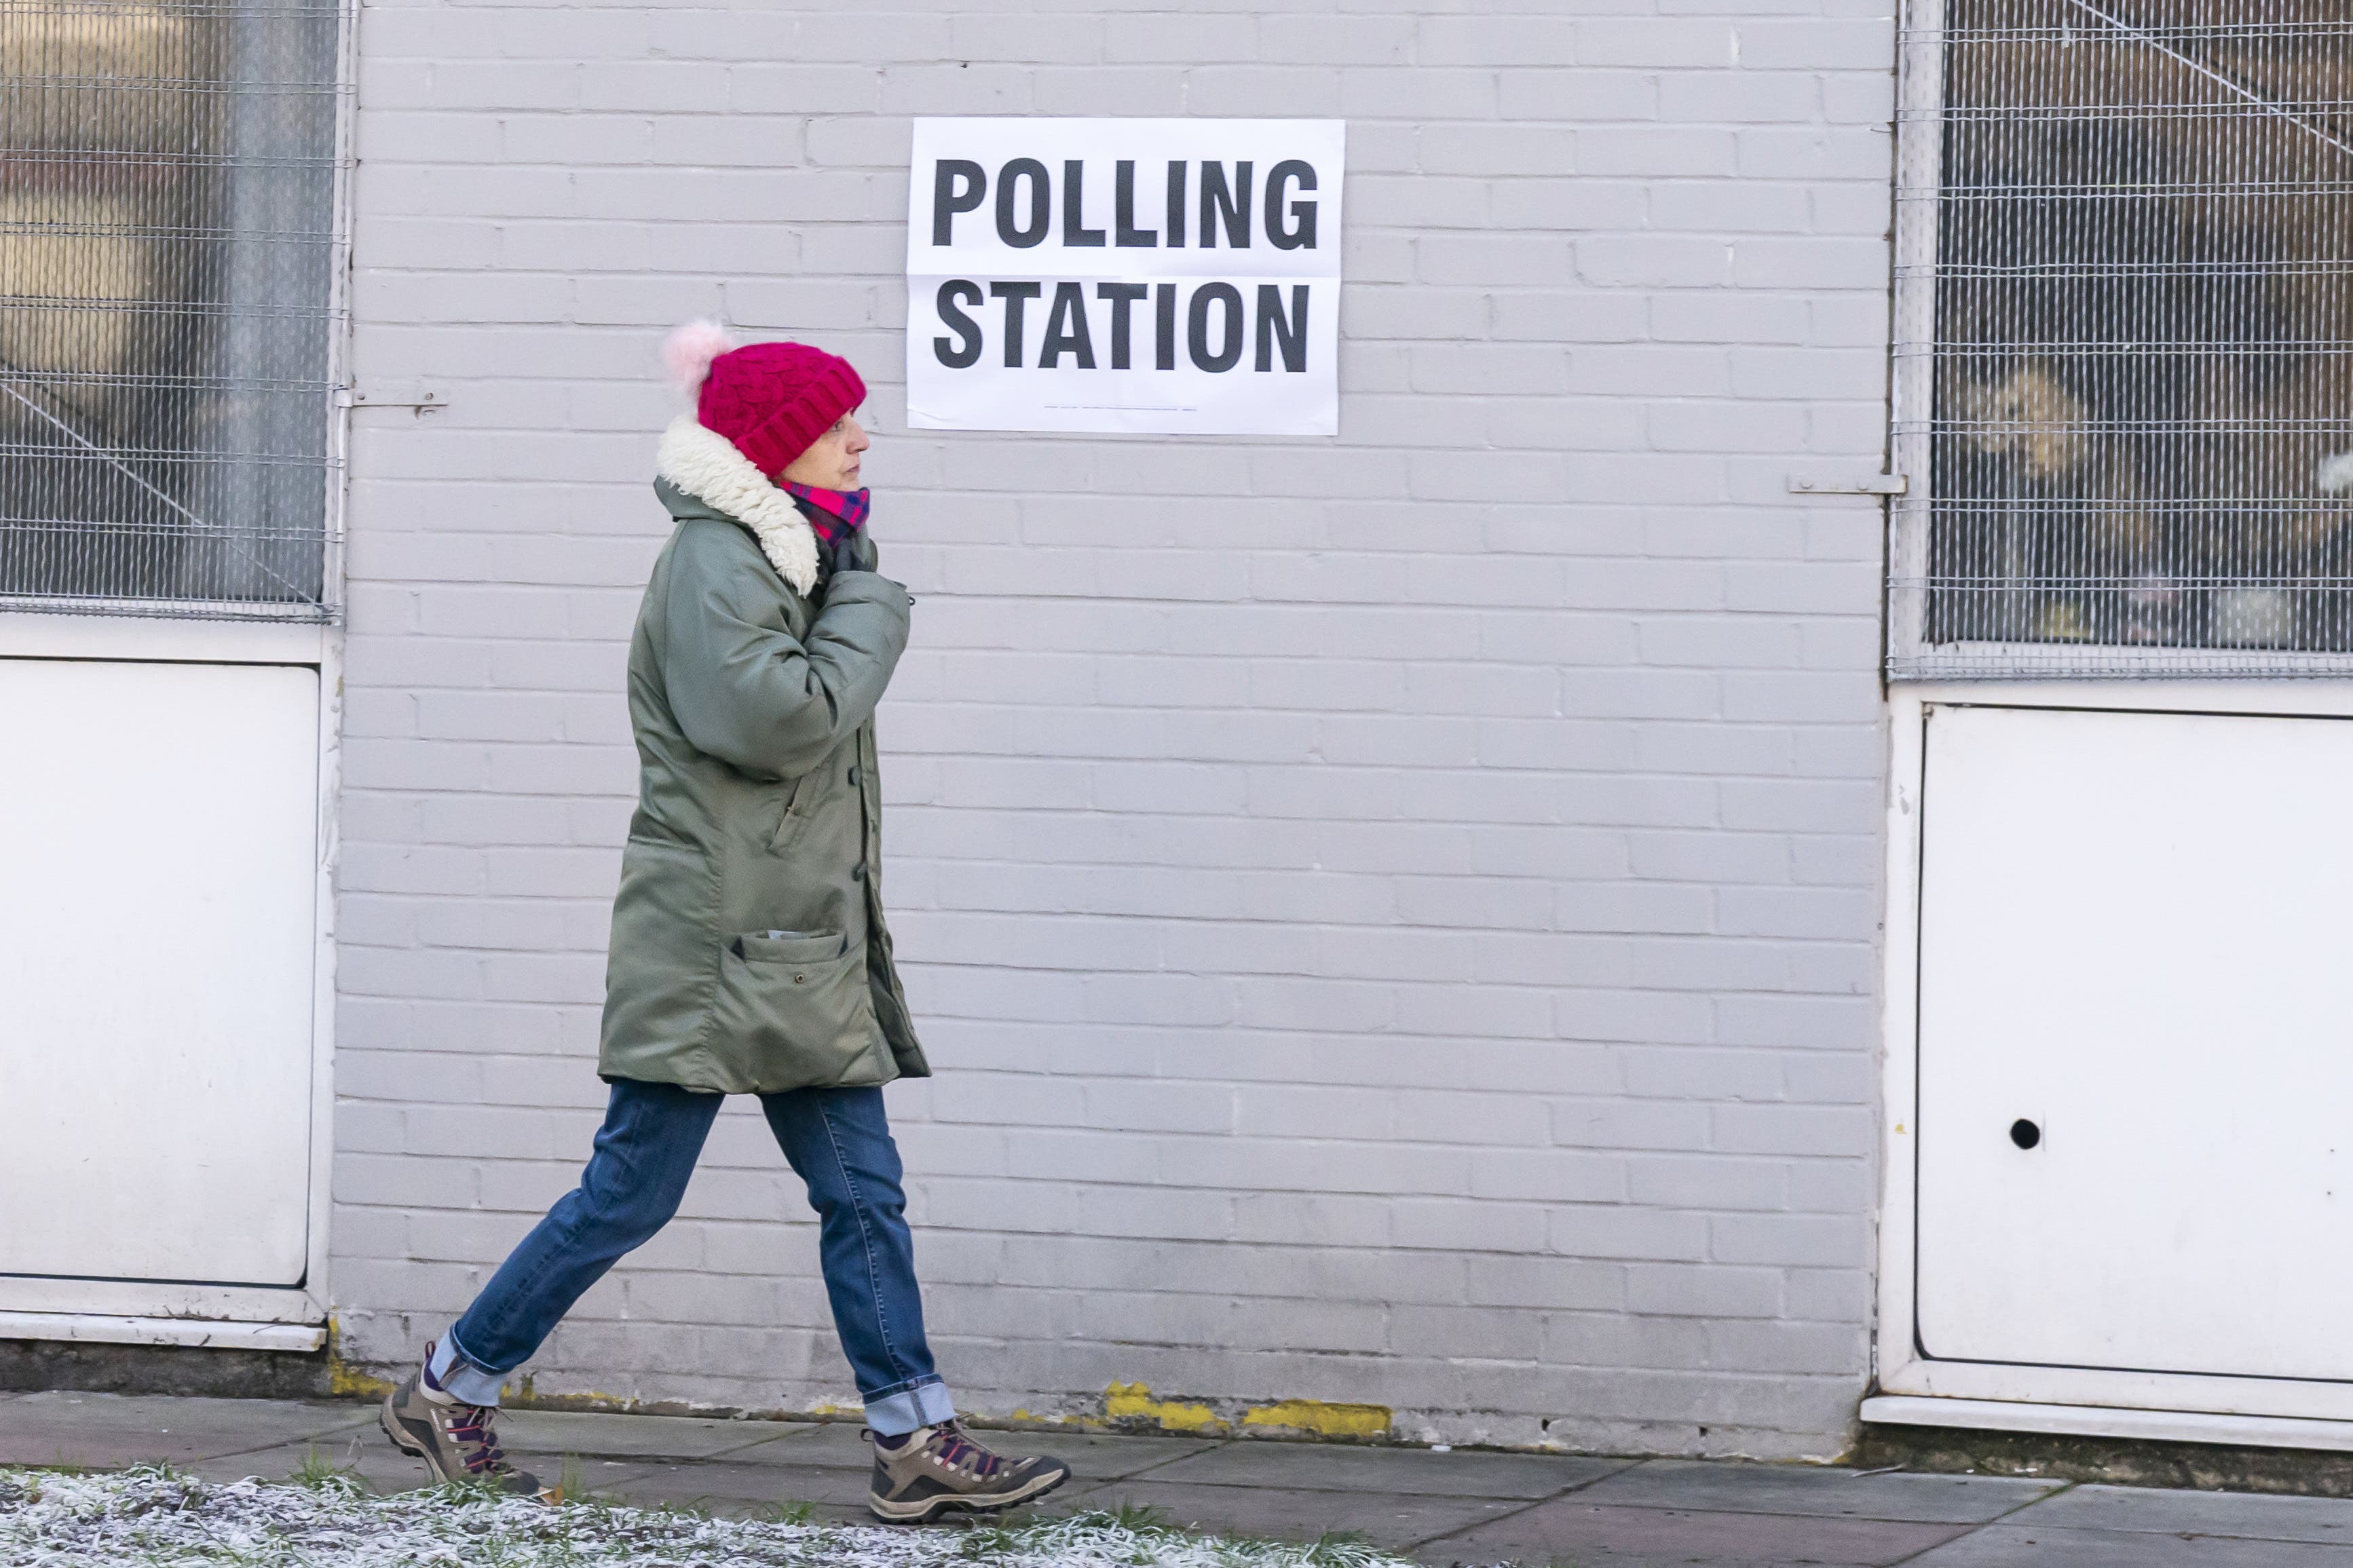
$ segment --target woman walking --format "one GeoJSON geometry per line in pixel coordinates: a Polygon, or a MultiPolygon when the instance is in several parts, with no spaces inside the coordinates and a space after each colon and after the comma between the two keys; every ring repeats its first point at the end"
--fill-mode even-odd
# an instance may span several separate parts
{"type": "Polygon", "coordinates": [[[672,423],[659,447],[655,489],[676,525],[653,569],[630,647],[627,691],[641,773],[613,919],[598,1072],[611,1086],[609,1108],[580,1183],[537,1225],[382,1409],[386,1434],[445,1480],[473,1477],[520,1493],[549,1495],[503,1457],[493,1428],[501,1387],[596,1279],[673,1216],[724,1095],[754,1093],[819,1217],[820,1258],[836,1325],[860,1393],[876,1456],[870,1507],[884,1520],[919,1521],[1029,1502],[1069,1477],[1057,1459],[996,1456],[963,1431],[927,1343],[895,1149],[880,1086],[928,1072],[896,973],[880,895],[880,793],[872,716],[908,640],[912,596],[878,572],[860,469],[870,441],[854,416],[866,388],[848,362],[808,346],[779,342],[731,349],[718,327],[701,322],[671,335],[672,371],[697,394],[697,413],[672,423]]]}

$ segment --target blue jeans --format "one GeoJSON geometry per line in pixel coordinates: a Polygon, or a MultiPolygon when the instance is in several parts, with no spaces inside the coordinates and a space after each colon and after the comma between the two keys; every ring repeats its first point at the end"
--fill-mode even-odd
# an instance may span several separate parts
{"type": "MultiPolygon", "coordinates": [[[[649,1238],[674,1215],[723,1097],[658,1083],[624,1080],[613,1083],[608,1110],[578,1188],[563,1197],[516,1248],[459,1320],[437,1343],[429,1364],[435,1383],[469,1404],[495,1405],[506,1375],[527,1361],[580,1296],[621,1257],[649,1238]]],[[[926,1341],[902,1185],[902,1166],[878,1088],[800,1089],[760,1096],[767,1121],[818,1215],[821,1264],[839,1337],[874,1430],[894,1436],[954,1417],[953,1399],[934,1370],[926,1341]]]]}

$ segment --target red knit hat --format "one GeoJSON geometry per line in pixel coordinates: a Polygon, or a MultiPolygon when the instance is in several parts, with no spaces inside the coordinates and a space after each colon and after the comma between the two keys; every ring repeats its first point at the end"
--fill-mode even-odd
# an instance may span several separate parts
{"type": "Polygon", "coordinates": [[[726,333],[713,323],[696,321],[675,331],[664,347],[674,376],[686,390],[698,390],[697,421],[727,438],[764,474],[774,478],[865,398],[865,384],[848,361],[810,346],[788,342],[764,342],[731,349],[726,333]]]}

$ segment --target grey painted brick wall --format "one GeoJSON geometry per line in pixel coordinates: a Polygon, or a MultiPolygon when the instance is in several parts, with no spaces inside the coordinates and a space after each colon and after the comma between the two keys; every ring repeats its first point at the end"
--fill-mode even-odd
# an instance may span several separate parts
{"type": "MultiPolygon", "coordinates": [[[[578,1170],[603,1098],[592,1067],[607,907],[635,779],[620,690],[625,639],[666,519],[649,493],[660,332],[700,312],[849,354],[872,383],[879,537],[920,598],[913,646],[884,708],[889,896],[938,1078],[893,1087],[944,1368],[976,1411],[1090,1412],[1115,1382],[1220,1409],[1291,1397],[1390,1405],[1399,1435],[1670,1452],[1826,1455],[1842,1446],[1867,1373],[1880,765],[1876,506],[1787,494],[1793,470],[1878,468],[1883,433],[1892,31],[1885,0],[1160,5],[369,4],[362,14],[354,311],[362,384],[435,390],[448,412],[353,416],[334,1278],[345,1354],[388,1366],[436,1331],[578,1170]],[[1073,438],[907,432],[900,387],[908,117],[948,112],[1345,116],[1350,153],[1339,439],[1073,438]]],[[[724,1114],[679,1222],[595,1289],[535,1363],[536,1388],[775,1409],[849,1400],[797,1188],[746,1101],[724,1114]]]]}

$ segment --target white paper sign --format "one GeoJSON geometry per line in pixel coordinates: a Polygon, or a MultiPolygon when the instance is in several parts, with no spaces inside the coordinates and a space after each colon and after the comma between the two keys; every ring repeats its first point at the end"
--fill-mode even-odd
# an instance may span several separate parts
{"type": "Polygon", "coordinates": [[[921,428],[1201,434],[1337,434],[1336,359],[1345,121],[1189,119],[925,118],[914,121],[907,265],[909,424],[921,428]]]}

